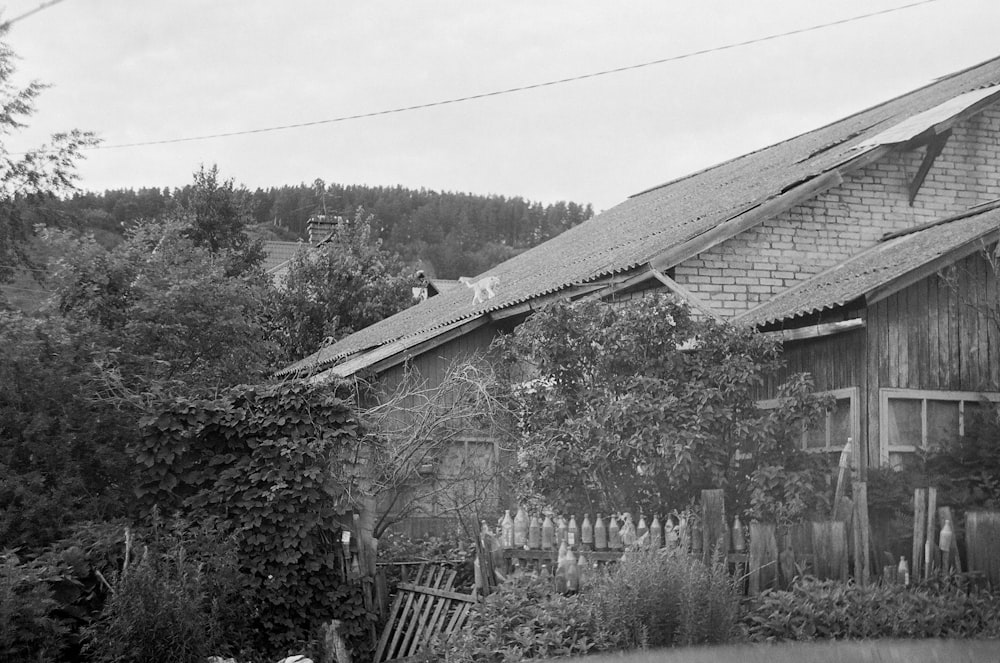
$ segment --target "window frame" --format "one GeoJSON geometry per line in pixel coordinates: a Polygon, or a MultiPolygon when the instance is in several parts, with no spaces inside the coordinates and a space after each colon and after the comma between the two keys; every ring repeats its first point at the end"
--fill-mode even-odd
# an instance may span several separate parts
{"type": "MultiPolygon", "coordinates": [[[[831,396],[835,401],[848,400],[849,406],[850,438],[856,448],[860,437],[861,414],[859,409],[860,397],[860,388],[856,386],[813,392],[817,396],[831,396]]],[[[832,423],[832,409],[827,414],[825,424],[826,447],[808,447],[808,431],[803,427],[799,446],[799,450],[809,453],[839,453],[843,451],[844,442],[831,445],[832,423]]],[[[774,398],[758,401],[756,406],[762,409],[775,409],[778,405],[781,399],[774,398]]]]}
{"type": "Polygon", "coordinates": [[[1000,402],[1000,392],[990,392],[888,388],[879,388],[879,436],[882,462],[887,464],[891,453],[915,453],[919,450],[928,451],[932,449],[928,445],[928,401],[959,402],[959,436],[965,436],[965,403],[970,402],[980,403],[986,401],[995,403],[1000,402]],[[921,445],[889,445],[889,404],[890,400],[921,401],[921,445]]]}

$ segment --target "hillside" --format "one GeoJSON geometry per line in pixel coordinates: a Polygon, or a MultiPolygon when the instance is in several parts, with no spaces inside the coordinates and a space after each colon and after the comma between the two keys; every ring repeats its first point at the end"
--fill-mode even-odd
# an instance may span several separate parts
{"type": "MultiPolygon", "coordinates": [[[[406,262],[419,263],[431,277],[446,278],[475,275],[593,216],[591,205],[568,202],[546,204],[513,197],[409,189],[399,186],[325,185],[319,180],[312,185],[285,186],[242,191],[248,221],[261,238],[292,241],[306,237],[306,220],[316,213],[350,216],[359,205],[376,216],[377,230],[385,248],[397,252],[406,262]]],[[[100,234],[102,243],[110,243],[130,225],[143,219],[159,216],[190,195],[190,186],[178,189],[142,188],[78,194],[52,203],[54,213],[66,223],[100,234]]]]}

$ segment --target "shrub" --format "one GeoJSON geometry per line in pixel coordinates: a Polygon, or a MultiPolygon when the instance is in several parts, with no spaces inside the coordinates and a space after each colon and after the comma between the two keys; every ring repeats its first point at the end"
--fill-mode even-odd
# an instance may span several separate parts
{"type": "Polygon", "coordinates": [[[864,587],[832,581],[805,579],[787,591],[767,591],[754,600],[743,620],[743,625],[750,640],[757,642],[771,642],[789,640],[893,638],[948,638],[1000,636],[1000,597],[984,592],[967,592],[953,585],[944,585],[908,588],[898,585],[876,585],[864,587]]]}
{"type": "Polygon", "coordinates": [[[447,641],[432,643],[422,654],[421,658],[426,661],[511,663],[527,659],[579,656],[590,652],[608,649],[608,644],[601,639],[604,633],[597,622],[593,608],[584,595],[564,596],[553,592],[552,580],[520,575],[507,581],[474,608],[464,629],[447,641]]]}
{"type": "Polygon", "coordinates": [[[651,552],[633,552],[600,579],[589,593],[602,627],[608,631],[607,639],[618,649],[725,642],[735,636],[739,613],[739,600],[721,557],[708,566],[677,548],[651,552]]]}
{"type": "Polygon", "coordinates": [[[8,552],[0,555],[0,661],[54,661],[63,647],[64,625],[50,614],[58,605],[48,584],[50,570],[41,565],[22,563],[15,554],[8,552]]]}

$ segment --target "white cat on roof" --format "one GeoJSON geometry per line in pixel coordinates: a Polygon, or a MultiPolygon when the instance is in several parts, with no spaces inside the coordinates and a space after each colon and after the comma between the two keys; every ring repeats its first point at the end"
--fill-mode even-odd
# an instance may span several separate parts
{"type": "Polygon", "coordinates": [[[459,277],[459,281],[474,291],[473,304],[478,304],[495,297],[495,292],[493,288],[499,284],[499,278],[496,276],[491,276],[475,281],[468,277],[459,277]]]}

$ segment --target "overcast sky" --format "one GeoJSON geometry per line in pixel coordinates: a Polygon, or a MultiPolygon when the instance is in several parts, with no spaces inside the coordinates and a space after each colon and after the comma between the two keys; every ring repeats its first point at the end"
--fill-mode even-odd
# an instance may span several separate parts
{"type": "MultiPolygon", "coordinates": [[[[65,0],[13,25],[7,40],[21,57],[18,80],[39,79],[53,86],[42,95],[30,129],[7,141],[12,151],[41,143],[49,133],[74,128],[95,131],[107,146],[270,127],[379,111],[548,81],[685,54],[908,4],[914,0],[664,0],[650,1],[530,0],[476,1],[204,0],[65,0]]],[[[252,188],[314,181],[385,185],[523,196],[540,201],[574,200],[606,209],[638,191],[816,127],[1000,54],[1000,3],[996,0],[936,0],[919,6],[801,34],[611,75],[440,107],[298,129],[177,144],[94,150],[80,166],[82,189],[184,185],[200,164],[217,164],[223,175],[252,188]]],[[[43,0],[10,0],[3,15],[9,19],[39,6],[43,0]]]]}

